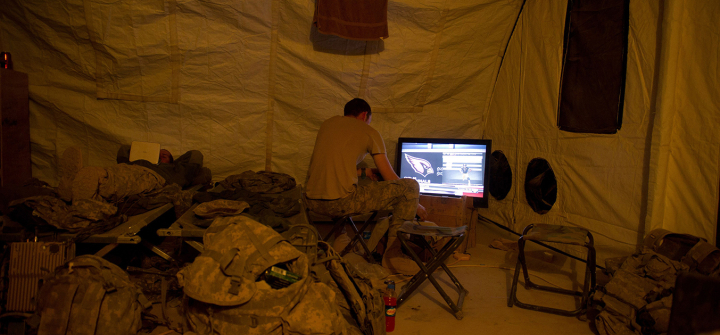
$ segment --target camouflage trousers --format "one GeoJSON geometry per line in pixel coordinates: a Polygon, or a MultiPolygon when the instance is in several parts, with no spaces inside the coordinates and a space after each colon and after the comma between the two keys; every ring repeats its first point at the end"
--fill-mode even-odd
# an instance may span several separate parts
{"type": "Polygon", "coordinates": [[[357,215],[377,210],[392,210],[393,215],[390,223],[391,227],[400,225],[405,221],[412,221],[415,217],[419,200],[419,185],[415,179],[400,179],[399,180],[375,182],[356,186],[355,190],[347,196],[336,200],[325,200],[307,199],[307,205],[313,212],[335,218],[347,215],[357,215]]]}
{"type": "Polygon", "coordinates": [[[112,202],[116,202],[131,195],[142,194],[146,194],[160,189],[166,184],[166,180],[156,172],[141,166],[125,164],[118,164],[107,168],[95,167],[83,167],[77,174],[73,180],[72,185],[72,201],[81,199],[106,200],[112,202]]]}

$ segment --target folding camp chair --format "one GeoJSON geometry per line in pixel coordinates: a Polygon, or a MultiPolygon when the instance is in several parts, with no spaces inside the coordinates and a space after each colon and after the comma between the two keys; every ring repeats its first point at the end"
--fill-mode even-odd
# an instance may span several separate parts
{"type": "Polygon", "coordinates": [[[348,215],[333,219],[333,229],[325,236],[324,241],[328,241],[331,236],[341,231],[347,223],[353,231],[354,235],[349,243],[340,253],[341,257],[351,251],[357,243],[363,248],[364,253],[363,255],[366,260],[371,263],[377,263],[373,257],[365,241],[361,232],[364,232],[367,228],[374,220],[378,213],[378,211],[372,211],[369,218],[365,220],[365,221],[359,230],[351,215],[348,215]]]}
{"type": "Polygon", "coordinates": [[[462,308],[465,296],[469,293],[460,283],[444,263],[447,258],[464,242],[467,226],[455,227],[422,226],[409,222],[405,222],[398,231],[397,235],[405,249],[420,268],[419,272],[413,276],[409,283],[404,286],[397,300],[399,306],[416,290],[425,279],[428,279],[444,299],[458,320],[463,319],[463,313],[462,308]],[[455,303],[442,288],[432,274],[438,267],[442,267],[445,272],[450,278],[458,290],[459,297],[455,303]],[[417,239],[419,246],[431,253],[432,257],[424,264],[416,252],[408,245],[409,239],[406,235],[407,234],[420,236],[424,238],[417,239]],[[440,251],[435,251],[433,247],[424,239],[428,236],[437,237],[449,237],[450,239],[440,251]]]}
{"type": "Polygon", "coordinates": [[[515,305],[522,308],[566,316],[575,316],[587,312],[587,305],[592,291],[595,287],[596,279],[595,269],[596,265],[596,257],[593,236],[588,230],[581,228],[547,224],[530,224],[524,230],[518,242],[519,252],[508,302],[508,307],[515,305]],[[525,245],[527,240],[568,244],[582,246],[588,249],[587,255],[585,277],[582,291],[578,291],[548,286],[539,285],[531,282],[527,267],[525,253],[525,245]],[[517,288],[520,270],[524,273],[525,285],[528,289],[532,288],[561,294],[578,296],[582,299],[579,308],[572,310],[566,310],[529,304],[520,302],[517,297],[517,288]]]}
{"type": "MultiPolygon", "coordinates": [[[[377,263],[363,238],[363,233],[374,221],[380,211],[375,210],[364,214],[354,214],[331,218],[333,226],[331,230],[323,239],[327,243],[332,236],[342,231],[347,223],[353,231],[354,235],[349,244],[339,253],[342,257],[353,249],[358,242],[364,251],[363,257],[370,263],[377,263]],[[363,223],[360,229],[358,229],[353,217],[358,217],[362,215],[370,215],[363,223]]],[[[305,211],[307,222],[312,225],[315,226],[311,213],[312,212],[307,205],[307,200],[303,188],[302,193],[303,207],[305,211]]]]}

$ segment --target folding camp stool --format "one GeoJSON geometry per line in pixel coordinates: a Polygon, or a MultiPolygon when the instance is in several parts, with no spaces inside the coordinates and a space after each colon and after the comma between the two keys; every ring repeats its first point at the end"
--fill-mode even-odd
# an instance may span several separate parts
{"type": "MultiPolygon", "coordinates": [[[[364,252],[363,257],[370,263],[378,263],[373,257],[363,237],[361,232],[364,232],[371,223],[373,223],[379,212],[378,210],[365,213],[371,215],[364,222],[359,230],[352,217],[362,215],[364,214],[351,214],[339,217],[335,217],[331,218],[334,227],[331,230],[323,239],[323,241],[328,242],[331,237],[337,233],[340,233],[347,223],[354,232],[354,235],[350,242],[340,253],[341,257],[351,251],[358,242],[363,249],[364,252]]],[[[307,198],[303,188],[300,185],[302,196],[302,206],[305,211],[307,222],[311,225],[315,226],[313,219],[312,221],[311,212],[312,212],[307,204],[307,198]]]]}
{"type": "Polygon", "coordinates": [[[464,317],[462,309],[465,296],[469,293],[460,283],[445,264],[445,260],[464,242],[467,226],[455,227],[422,226],[406,221],[400,228],[397,233],[398,238],[401,242],[405,249],[420,268],[419,272],[413,276],[411,280],[402,289],[397,300],[398,307],[416,290],[425,279],[428,279],[445,300],[455,317],[460,320],[464,317]],[[457,302],[454,302],[442,288],[432,274],[438,267],[442,267],[457,288],[459,296],[457,302]],[[419,246],[431,253],[432,257],[424,264],[416,252],[408,245],[409,239],[406,234],[413,235],[417,235],[423,238],[416,239],[419,246]],[[441,237],[449,237],[449,239],[440,251],[435,251],[433,247],[425,240],[426,236],[441,237]]]}
{"type": "Polygon", "coordinates": [[[522,308],[567,316],[575,316],[586,312],[590,293],[594,289],[596,280],[596,256],[592,234],[588,230],[581,228],[547,224],[530,224],[524,230],[518,241],[519,253],[507,307],[515,305],[522,308]],[[541,242],[551,242],[584,246],[588,249],[587,255],[585,277],[582,291],[578,291],[540,285],[530,282],[524,250],[526,240],[541,242]],[[533,288],[568,295],[582,296],[582,300],[579,308],[575,310],[565,310],[523,303],[516,298],[517,287],[521,266],[524,276],[526,289],[533,288]]]}
{"type": "Polygon", "coordinates": [[[362,234],[374,220],[378,213],[378,211],[372,211],[369,218],[366,219],[359,230],[352,217],[357,215],[347,215],[340,217],[332,218],[333,223],[333,227],[329,233],[322,239],[327,242],[334,235],[341,232],[345,225],[349,225],[354,234],[350,242],[340,253],[341,257],[351,251],[358,242],[364,251],[363,257],[370,263],[377,263],[373,257],[362,235],[362,234]]]}

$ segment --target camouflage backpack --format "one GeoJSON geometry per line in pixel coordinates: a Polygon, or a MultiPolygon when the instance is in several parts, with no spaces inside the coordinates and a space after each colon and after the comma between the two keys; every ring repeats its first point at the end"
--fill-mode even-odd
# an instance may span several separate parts
{"type": "Polygon", "coordinates": [[[36,314],[39,318],[38,335],[85,334],[121,335],[136,334],[142,326],[141,314],[143,309],[151,305],[134,283],[130,281],[128,274],[116,265],[102,258],[92,255],[81,255],[56,268],[54,274],[46,279],[39,292],[36,314]]]}
{"type": "Polygon", "coordinates": [[[202,335],[208,334],[348,334],[350,326],[343,318],[336,302],[336,294],[326,284],[314,282],[309,275],[309,263],[306,255],[298,250],[272,229],[246,216],[216,218],[206,231],[203,238],[205,249],[191,264],[178,273],[179,282],[185,292],[184,312],[187,329],[202,335]],[[297,275],[296,281],[283,287],[270,286],[266,271],[275,266],[283,266],[287,272],[297,275]]]}

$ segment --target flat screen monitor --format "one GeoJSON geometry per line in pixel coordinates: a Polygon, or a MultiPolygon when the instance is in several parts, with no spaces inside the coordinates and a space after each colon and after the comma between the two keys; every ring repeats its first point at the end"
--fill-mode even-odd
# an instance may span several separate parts
{"type": "Polygon", "coordinates": [[[413,138],[399,138],[396,162],[396,168],[398,176],[417,180],[420,186],[420,193],[424,195],[455,197],[465,196],[473,197],[474,206],[488,208],[488,170],[489,156],[491,152],[491,140],[465,139],[413,138]]]}

